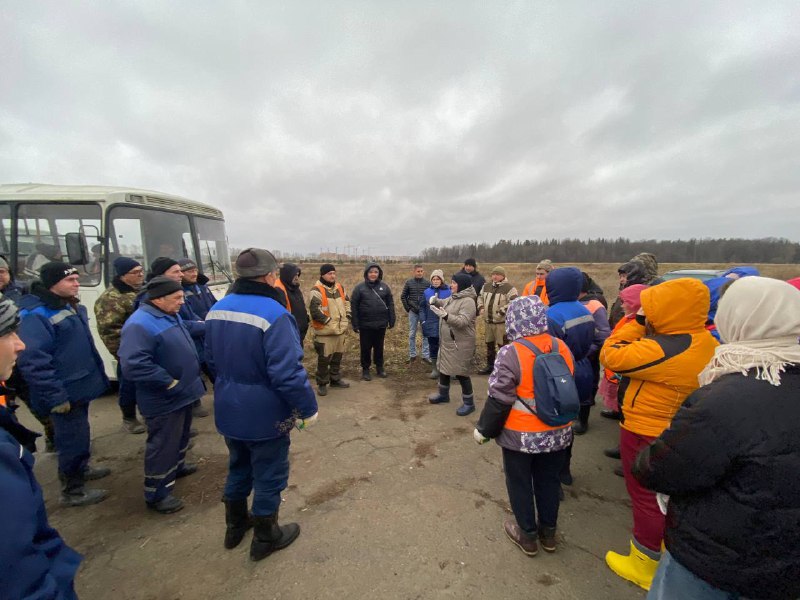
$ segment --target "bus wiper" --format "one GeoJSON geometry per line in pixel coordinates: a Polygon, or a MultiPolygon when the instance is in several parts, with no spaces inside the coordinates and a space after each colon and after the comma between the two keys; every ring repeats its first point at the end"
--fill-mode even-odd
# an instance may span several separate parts
{"type": "MultiPolygon", "coordinates": [[[[207,252],[210,264],[212,268],[212,275],[215,275],[215,269],[220,271],[224,275],[230,285],[233,283],[233,279],[230,273],[217,261],[215,261],[211,252],[209,243],[206,240],[207,252]]],[[[213,278],[216,279],[216,277],[213,278]]]]}

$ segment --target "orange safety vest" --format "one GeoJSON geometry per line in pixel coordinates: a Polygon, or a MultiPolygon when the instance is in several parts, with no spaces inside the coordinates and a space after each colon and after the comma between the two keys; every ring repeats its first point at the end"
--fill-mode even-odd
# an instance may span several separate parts
{"type": "Polygon", "coordinates": [[[526,285],[522,293],[522,296],[528,296],[535,295],[539,296],[542,301],[545,305],[549,305],[548,295],[546,289],[546,283],[545,279],[539,279],[537,278],[526,285]]]}
{"type": "Polygon", "coordinates": [[[593,299],[584,304],[591,314],[593,314],[600,308],[604,307],[602,303],[599,300],[593,299]]]}
{"type": "MultiPolygon", "coordinates": [[[[512,407],[505,424],[506,429],[519,432],[540,432],[558,430],[568,426],[550,426],[544,423],[518,400],[512,407]]],[[[534,383],[533,368],[536,354],[518,342],[513,342],[512,344],[517,354],[521,372],[521,378],[516,390],[518,398],[525,400],[530,406],[534,400],[534,383]]],[[[545,352],[550,352],[552,348],[552,336],[545,333],[523,338],[545,352]]],[[[559,353],[564,359],[570,371],[574,373],[574,363],[572,355],[565,343],[561,342],[559,346],[559,353]]]]}
{"type": "Polygon", "coordinates": [[[290,313],[292,309],[291,304],[288,293],[282,281],[279,278],[275,283],[275,288],[282,290],[285,296],[287,304],[287,308],[290,313]]]}
{"type": "MultiPolygon", "coordinates": [[[[322,284],[319,284],[314,287],[321,293],[321,304],[320,309],[322,313],[329,317],[328,299],[326,289],[322,284]]],[[[316,329],[320,329],[324,328],[325,324],[314,320],[312,320],[312,326],[316,329]]],[[[336,288],[339,292],[342,299],[346,297],[342,286],[337,281],[336,288]]]]}

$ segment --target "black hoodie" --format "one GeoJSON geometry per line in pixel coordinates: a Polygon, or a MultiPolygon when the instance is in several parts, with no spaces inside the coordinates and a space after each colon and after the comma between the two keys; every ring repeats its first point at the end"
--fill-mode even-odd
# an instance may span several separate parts
{"type": "Polygon", "coordinates": [[[299,285],[292,284],[293,278],[301,273],[301,268],[292,263],[284,263],[280,270],[280,281],[284,285],[291,309],[291,312],[294,317],[297,324],[301,340],[305,338],[309,325],[309,318],[305,303],[304,297],[299,285]]]}
{"type": "Polygon", "coordinates": [[[375,263],[369,263],[364,270],[364,282],[358,284],[354,289],[350,299],[352,315],[352,327],[357,332],[360,328],[369,329],[382,329],[394,327],[395,321],[395,310],[392,292],[388,284],[382,281],[384,271],[375,263]],[[378,278],[374,283],[367,280],[367,272],[373,267],[377,268],[379,273],[378,278]]]}

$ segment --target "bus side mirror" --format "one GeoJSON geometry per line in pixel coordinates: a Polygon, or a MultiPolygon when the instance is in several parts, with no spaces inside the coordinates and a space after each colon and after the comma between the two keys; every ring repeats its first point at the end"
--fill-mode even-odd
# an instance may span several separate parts
{"type": "Polygon", "coordinates": [[[82,233],[71,232],[65,234],[65,242],[69,263],[74,266],[79,265],[86,265],[89,261],[89,254],[88,247],[85,235],[82,233]]]}

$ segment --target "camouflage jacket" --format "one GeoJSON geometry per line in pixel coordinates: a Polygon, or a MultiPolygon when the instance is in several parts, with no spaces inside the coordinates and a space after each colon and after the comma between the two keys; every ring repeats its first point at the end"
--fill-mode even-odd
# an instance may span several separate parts
{"type": "Polygon", "coordinates": [[[134,311],[134,301],[138,292],[115,277],[111,284],[99,297],[95,303],[94,310],[97,323],[98,332],[104,344],[110,353],[116,357],[119,349],[122,326],[134,311]]]}

